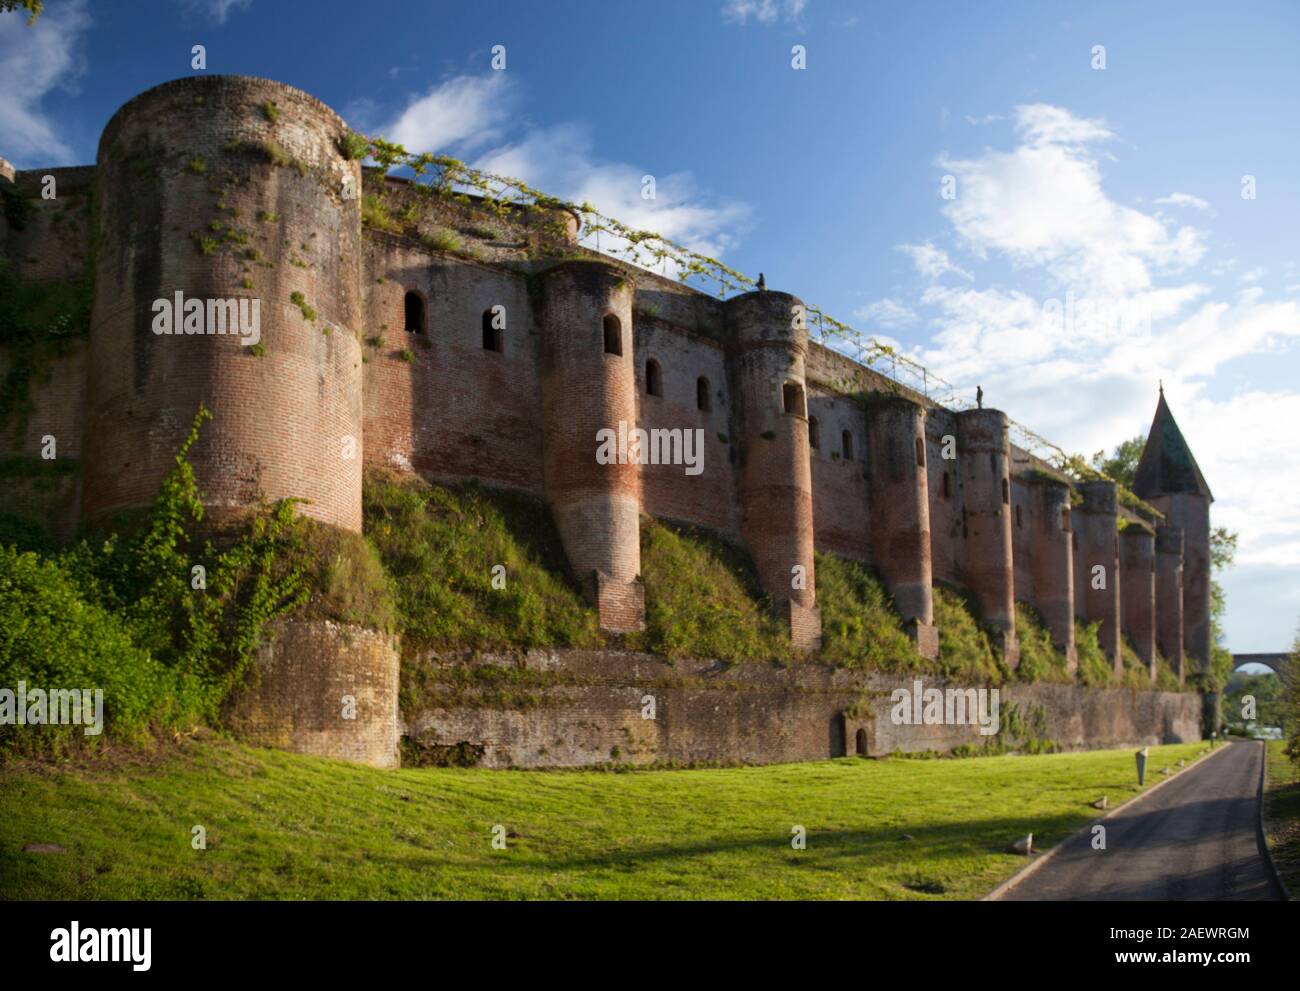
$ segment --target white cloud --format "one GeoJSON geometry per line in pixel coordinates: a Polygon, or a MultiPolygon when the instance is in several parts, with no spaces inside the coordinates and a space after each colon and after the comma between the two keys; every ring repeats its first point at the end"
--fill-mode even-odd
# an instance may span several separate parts
{"type": "MultiPolygon", "coordinates": [[[[533,130],[518,140],[487,152],[474,163],[487,171],[519,177],[535,187],[574,203],[589,202],[604,214],[634,228],[654,231],[705,255],[718,258],[734,245],[737,235],[749,222],[750,208],[740,203],[719,202],[702,194],[688,171],[655,176],[655,200],[642,199],[642,179],[649,171],[628,163],[602,161],[596,156],[590,131],[584,124],[568,123],[533,130]]],[[[601,248],[608,251],[611,246],[609,235],[602,235],[601,248]]]]}
{"type": "Polygon", "coordinates": [[[402,112],[378,131],[388,140],[402,144],[410,151],[442,153],[454,147],[473,149],[499,138],[514,99],[504,73],[494,73],[484,76],[461,76],[440,83],[422,95],[412,98],[402,112]]]}
{"type": "Polygon", "coordinates": [[[1166,196],[1154,200],[1155,204],[1180,206],[1193,208],[1203,211],[1210,211],[1210,204],[1205,200],[1190,194],[1179,192],[1174,192],[1166,196]]]}
{"type": "Polygon", "coordinates": [[[916,315],[910,308],[894,299],[885,298],[868,304],[854,311],[853,316],[866,323],[891,328],[897,327],[916,321],[916,315]]]}
{"type": "Polygon", "coordinates": [[[218,24],[224,24],[233,11],[239,9],[247,9],[251,7],[252,0],[186,0],[187,7],[191,10],[196,10],[206,15],[209,19],[218,24]]]}
{"type": "Polygon", "coordinates": [[[953,272],[969,280],[974,277],[968,272],[952,263],[946,251],[928,242],[916,245],[897,245],[895,249],[908,255],[912,260],[918,272],[930,280],[935,280],[947,272],[953,272]]]}
{"type": "Polygon", "coordinates": [[[1016,107],[1016,129],[1022,142],[1010,152],[988,151],[973,159],[941,159],[939,165],[957,178],[957,196],[942,208],[963,243],[980,258],[991,251],[1002,252],[1015,266],[1043,268],[1058,281],[1112,294],[1144,290],[1151,285],[1153,271],[1174,270],[1196,264],[1204,252],[1202,233],[1187,225],[1172,231],[1158,219],[1110,200],[1104,192],[1099,164],[1088,146],[1114,136],[1101,122],[1074,117],[1064,109],[1039,104],[1016,107]]]}
{"type": "Polygon", "coordinates": [[[806,7],[808,0],[729,0],[722,8],[723,18],[728,21],[743,24],[752,19],[757,23],[770,24],[782,19],[789,21],[797,21],[806,7]]]}
{"type": "MultiPolygon", "coordinates": [[[[589,202],[601,212],[634,228],[654,231],[702,254],[721,258],[749,223],[750,211],[745,204],[721,201],[701,191],[688,171],[655,175],[655,200],[642,199],[642,177],[654,170],[624,162],[602,160],[596,153],[592,133],[584,123],[568,122],[542,127],[520,127],[511,112],[518,100],[500,72],[485,76],[452,78],[414,99],[377,132],[413,151],[475,153],[473,164],[482,170],[523,179],[528,185],[573,203],[589,202]]],[[[613,248],[609,235],[602,235],[601,250],[613,248]]],[[[372,112],[374,108],[361,104],[359,111],[372,112]]],[[[670,265],[665,274],[676,274],[670,265]]]]}
{"type": "Polygon", "coordinates": [[[29,28],[26,16],[11,15],[0,17],[0,152],[20,167],[54,166],[73,163],[73,154],[67,143],[57,132],[55,124],[41,108],[42,99],[57,87],[68,87],[84,68],[79,51],[81,40],[91,23],[82,0],[74,0],[66,5],[49,5],[35,24],[29,28]]]}
{"type": "MultiPolygon", "coordinates": [[[[1266,272],[1230,258],[1213,259],[1197,277],[1207,249],[1203,232],[1116,202],[1106,192],[1098,145],[1115,137],[1106,123],[1077,117],[1063,109],[1041,105],[1017,108],[1014,146],[939,164],[957,177],[957,198],[940,207],[958,240],[952,256],[928,243],[899,246],[911,255],[922,278],[915,295],[891,299],[933,329],[929,339],[911,353],[968,397],[981,385],[987,402],[1068,451],[1091,453],[1148,430],[1158,381],[1163,380],[1166,395],[1215,495],[1214,522],[1241,533],[1236,568],[1223,579],[1232,594],[1226,623],[1231,647],[1263,650],[1296,623],[1282,590],[1261,599],[1266,580],[1299,588],[1300,544],[1300,390],[1282,386],[1231,393],[1216,378],[1229,363],[1260,355],[1279,356],[1300,348],[1300,299],[1288,294],[1269,294],[1259,282],[1266,272]],[[967,258],[1010,262],[1017,283],[947,286],[934,281],[946,271],[967,272],[967,258]],[[1230,289],[1217,289],[1213,280],[1249,268],[1230,289]]],[[[1152,202],[1214,215],[1208,204],[1188,193],[1171,193],[1152,202]]]]}

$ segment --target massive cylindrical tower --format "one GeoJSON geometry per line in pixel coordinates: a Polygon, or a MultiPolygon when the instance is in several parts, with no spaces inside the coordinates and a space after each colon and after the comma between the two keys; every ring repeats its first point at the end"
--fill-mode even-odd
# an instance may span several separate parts
{"type": "Polygon", "coordinates": [[[868,403],[867,416],[870,475],[870,505],[873,558],[921,655],[932,659],[938,656],[938,635],[933,623],[933,598],[930,527],[925,437],[926,409],[907,397],[875,397],[868,403]]]}
{"type": "Polygon", "coordinates": [[[991,409],[965,410],[957,414],[959,467],[963,481],[965,534],[963,572],[966,583],[978,602],[985,622],[1001,636],[1004,655],[1012,668],[1018,665],[1019,650],[1015,632],[1014,578],[1010,494],[1008,421],[1004,412],[991,409]]]}
{"type": "Polygon", "coordinates": [[[1155,656],[1156,633],[1155,624],[1156,577],[1155,568],[1155,536],[1153,531],[1140,524],[1130,523],[1121,533],[1121,592],[1123,600],[1123,629],[1132,642],[1139,657],[1148,667],[1153,683],[1156,675],[1155,656]]]}
{"type": "Polygon", "coordinates": [[[644,627],[644,587],[640,580],[639,518],[641,503],[641,479],[632,433],[637,427],[632,325],[633,284],[631,278],[613,264],[595,260],[567,262],[544,272],[542,375],[544,484],[568,559],[587,596],[597,607],[602,628],[627,632],[644,627]]]}
{"type": "Polygon", "coordinates": [[[1155,538],[1156,568],[1156,625],[1158,646],[1182,684],[1185,677],[1183,658],[1183,533],[1179,527],[1163,525],[1157,527],[1155,538]]]}
{"type": "Polygon", "coordinates": [[[1031,476],[1035,530],[1030,544],[1032,551],[1030,565],[1032,570],[1036,604],[1051,635],[1054,646],[1064,654],[1070,671],[1077,669],[1077,654],[1075,641],[1074,572],[1071,513],[1070,484],[1063,479],[1058,480],[1043,473],[1031,476]]]}
{"type": "Polygon", "coordinates": [[[360,238],[359,165],[340,152],[347,127],[333,110],[300,90],[272,81],[236,76],[195,76],[157,86],[123,105],[106,127],[99,146],[95,209],[97,230],[83,493],[83,517],[149,505],[201,403],[214,414],[189,455],[203,499],[213,516],[289,496],[308,499],[301,512],[349,530],[361,528],[362,419],[359,284],[360,238]]]}
{"type": "Polygon", "coordinates": [[[1079,536],[1084,612],[1087,620],[1099,623],[1098,634],[1100,644],[1107,657],[1111,659],[1116,675],[1122,674],[1123,669],[1121,649],[1119,549],[1117,516],[1118,512],[1117,493],[1114,481],[1094,480],[1081,483],[1080,487],[1084,501],[1074,516],[1079,536]]]}
{"type": "Polygon", "coordinates": [[[816,607],[811,476],[804,364],[808,342],[802,301],[786,293],[761,291],[737,296],[726,303],[726,317],[734,348],[731,370],[740,459],[740,491],[743,537],[754,559],[761,583],[781,615],[789,619],[793,644],[800,648],[812,649],[820,643],[820,613],[816,607]]]}

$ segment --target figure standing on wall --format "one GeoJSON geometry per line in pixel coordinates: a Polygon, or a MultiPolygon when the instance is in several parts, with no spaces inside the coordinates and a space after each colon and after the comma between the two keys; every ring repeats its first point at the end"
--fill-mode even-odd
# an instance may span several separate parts
{"type": "Polygon", "coordinates": [[[977,386],[977,408],[982,409],[983,401],[983,391],[981,386],[977,386]]]}
{"type": "Polygon", "coordinates": [[[766,291],[766,286],[764,274],[760,272],[756,286],[757,291],[766,291]]]}

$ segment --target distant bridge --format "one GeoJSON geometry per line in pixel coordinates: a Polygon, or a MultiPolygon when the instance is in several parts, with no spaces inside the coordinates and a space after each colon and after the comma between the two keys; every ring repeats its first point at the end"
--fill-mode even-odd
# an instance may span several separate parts
{"type": "Polygon", "coordinates": [[[1248,664],[1258,664],[1268,667],[1280,676],[1288,663],[1289,653],[1240,653],[1232,655],[1234,671],[1248,664]]]}

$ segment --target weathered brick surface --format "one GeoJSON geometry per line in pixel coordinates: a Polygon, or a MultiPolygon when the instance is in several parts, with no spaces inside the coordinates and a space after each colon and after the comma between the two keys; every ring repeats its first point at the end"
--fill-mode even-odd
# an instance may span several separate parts
{"type": "MultiPolygon", "coordinates": [[[[812,664],[789,666],[756,663],[732,665],[686,658],[670,664],[652,655],[571,651],[533,651],[522,657],[480,657],[469,663],[522,667],[534,680],[517,706],[477,706],[467,697],[403,713],[403,733],[419,745],[462,748],[482,755],[478,762],[487,767],[580,766],[595,763],[715,762],[760,764],[822,759],[856,753],[856,728],[865,728],[868,754],[950,749],[990,741],[970,725],[897,725],[890,719],[895,689],[914,690],[913,678],[859,673],[812,664]]],[[[1090,690],[1068,685],[1014,683],[1001,688],[1000,707],[1015,703],[1026,717],[1041,721],[1041,736],[1068,750],[1199,740],[1201,703],[1198,694],[1090,690]]],[[[439,668],[466,664],[465,658],[434,656],[409,662],[439,668]]],[[[925,681],[922,687],[946,687],[942,681],[925,681]]]]}
{"type": "MultiPolygon", "coordinates": [[[[865,561],[884,575],[921,651],[934,649],[930,580],[967,585],[1015,661],[1014,601],[1033,603],[1073,662],[1073,614],[1101,620],[1103,644],[1119,666],[1118,633],[1140,610],[1124,597],[1112,496],[1069,511],[1069,490],[1034,477],[1042,462],[1009,444],[1004,415],[992,410],[954,412],[809,339],[789,311],[799,300],[775,291],[717,300],[660,274],[627,268],[577,245],[577,218],[565,210],[511,208],[498,215],[473,202],[421,196],[408,181],[362,171],[337,150],[346,127],[330,109],[303,92],[268,80],[202,75],[155,87],[124,106],[105,128],[97,166],[15,173],[30,210],[22,231],[0,218],[0,249],[23,278],[73,280],[87,274],[91,200],[101,234],[90,340],[50,363],[30,386],[35,409],[13,450],[34,457],[46,433],[83,468],[42,504],[53,529],[68,534],[79,518],[150,502],[201,400],[215,413],[191,457],[211,512],[287,496],[309,499],[302,511],[341,527],[360,528],[362,463],[528,490],[550,499],[575,577],[611,629],[635,629],[645,609],[639,562],[639,514],[700,525],[745,542],[794,642],[808,647],[820,636],[812,549],[865,561]],[[261,358],[230,337],[154,336],[151,303],[178,290],[199,299],[255,296],[263,301],[261,358]],[[682,465],[597,465],[596,430],[631,427],[703,431],[703,472],[689,476],[682,465]],[[361,228],[361,194],[383,194],[392,216],[410,217],[414,237],[361,228]],[[507,317],[499,351],[483,347],[483,314],[499,304],[507,317]],[[608,313],[619,319],[623,355],[605,355],[601,322],[608,313]],[[421,331],[406,331],[405,293],[424,300],[421,331]],[[1090,592],[1091,563],[1107,566],[1107,592],[1090,592]],[[786,413],[782,390],[787,384],[804,390],[798,409],[786,413]],[[256,147],[273,141],[291,164],[275,166],[256,147]],[[863,398],[884,393],[901,398],[875,413],[863,398]],[[58,200],[38,198],[45,174],[56,177],[58,200]],[[295,291],[319,314],[313,323],[288,298],[295,291]],[[662,395],[648,394],[647,366],[657,366],[662,395]],[[806,587],[792,588],[793,566],[805,567],[806,587]],[[264,100],[278,105],[276,122],[260,112],[264,100]],[[198,249],[203,235],[219,242],[209,254],[198,249]],[[705,410],[696,389],[707,380],[705,410]]],[[[1209,649],[1209,495],[1152,491],[1151,500],[1184,535],[1180,550],[1156,551],[1154,634],[1167,656],[1207,664],[1209,649]]],[[[12,505],[27,497],[16,481],[7,492],[12,505]]]]}
{"type": "Polygon", "coordinates": [[[870,454],[871,508],[874,558],[904,622],[926,626],[933,624],[933,588],[932,584],[925,409],[912,401],[901,397],[873,402],[867,412],[870,454]]]}
{"type": "Polygon", "coordinates": [[[101,140],[96,179],[96,219],[104,236],[96,260],[83,492],[84,515],[144,505],[151,500],[201,402],[214,416],[190,456],[206,502],[216,510],[242,508],[263,499],[307,496],[302,512],[348,529],[360,530],[362,450],[359,278],[359,165],[344,159],[337,145],[347,129],[334,112],[303,92],[275,82],[238,77],[197,76],[158,86],[129,102],[110,121],[101,140]],[[261,356],[227,335],[155,335],[151,305],[178,292],[201,299],[261,298],[261,356]],[[223,237],[211,225],[246,232],[248,242],[204,254],[197,237],[223,237]],[[302,168],[276,165],[248,146],[273,141],[302,168]],[[296,291],[319,315],[312,323],[289,298],[296,291]],[[267,100],[279,106],[279,121],[269,122],[259,108],[267,100]]]}
{"type": "Polygon", "coordinates": [[[1181,682],[1185,679],[1183,648],[1183,536],[1181,528],[1170,526],[1158,526],[1156,532],[1155,544],[1156,560],[1156,605],[1158,646],[1181,682]]]}
{"type": "Polygon", "coordinates": [[[1153,682],[1156,676],[1155,659],[1156,638],[1155,617],[1156,583],[1155,541],[1154,532],[1139,524],[1130,524],[1120,535],[1121,559],[1122,628],[1132,643],[1138,656],[1149,668],[1153,682]]]}
{"type": "Polygon", "coordinates": [[[1108,481],[1090,481],[1082,484],[1083,504],[1072,513],[1079,541],[1077,552],[1078,562],[1076,604],[1081,615],[1091,622],[1099,622],[1098,635],[1103,651],[1112,661],[1117,675],[1122,674],[1121,637],[1121,575],[1119,565],[1118,507],[1115,484],[1108,481]]]}
{"type": "Polygon", "coordinates": [[[958,467],[963,481],[965,541],[961,568],[965,583],[974,593],[986,623],[1001,634],[1003,651],[1013,668],[1018,661],[1014,608],[1015,600],[1010,493],[1010,455],[1006,415],[997,409],[966,410],[958,415],[958,467]]]}
{"type": "Polygon", "coordinates": [[[268,626],[266,644],[258,652],[249,686],[236,696],[223,717],[240,738],[255,744],[322,756],[336,757],[380,767],[395,767],[398,763],[398,699],[399,657],[395,639],[374,630],[329,621],[278,621],[268,626]]]}
{"type": "Polygon", "coordinates": [[[808,337],[800,313],[804,304],[793,296],[777,292],[754,292],[735,297],[726,303],[727,321],[735,345],[731,372],[736,406],[743,538],[753,557],[760,582],[780,610],[791,618],[793,641],[800,647],[813,647],[820,641],[820,620],[816,610],[812,489],[804,365],[808,337]],[[796,581],[796,568],[802,569],[803,581],[796,581]]]}

